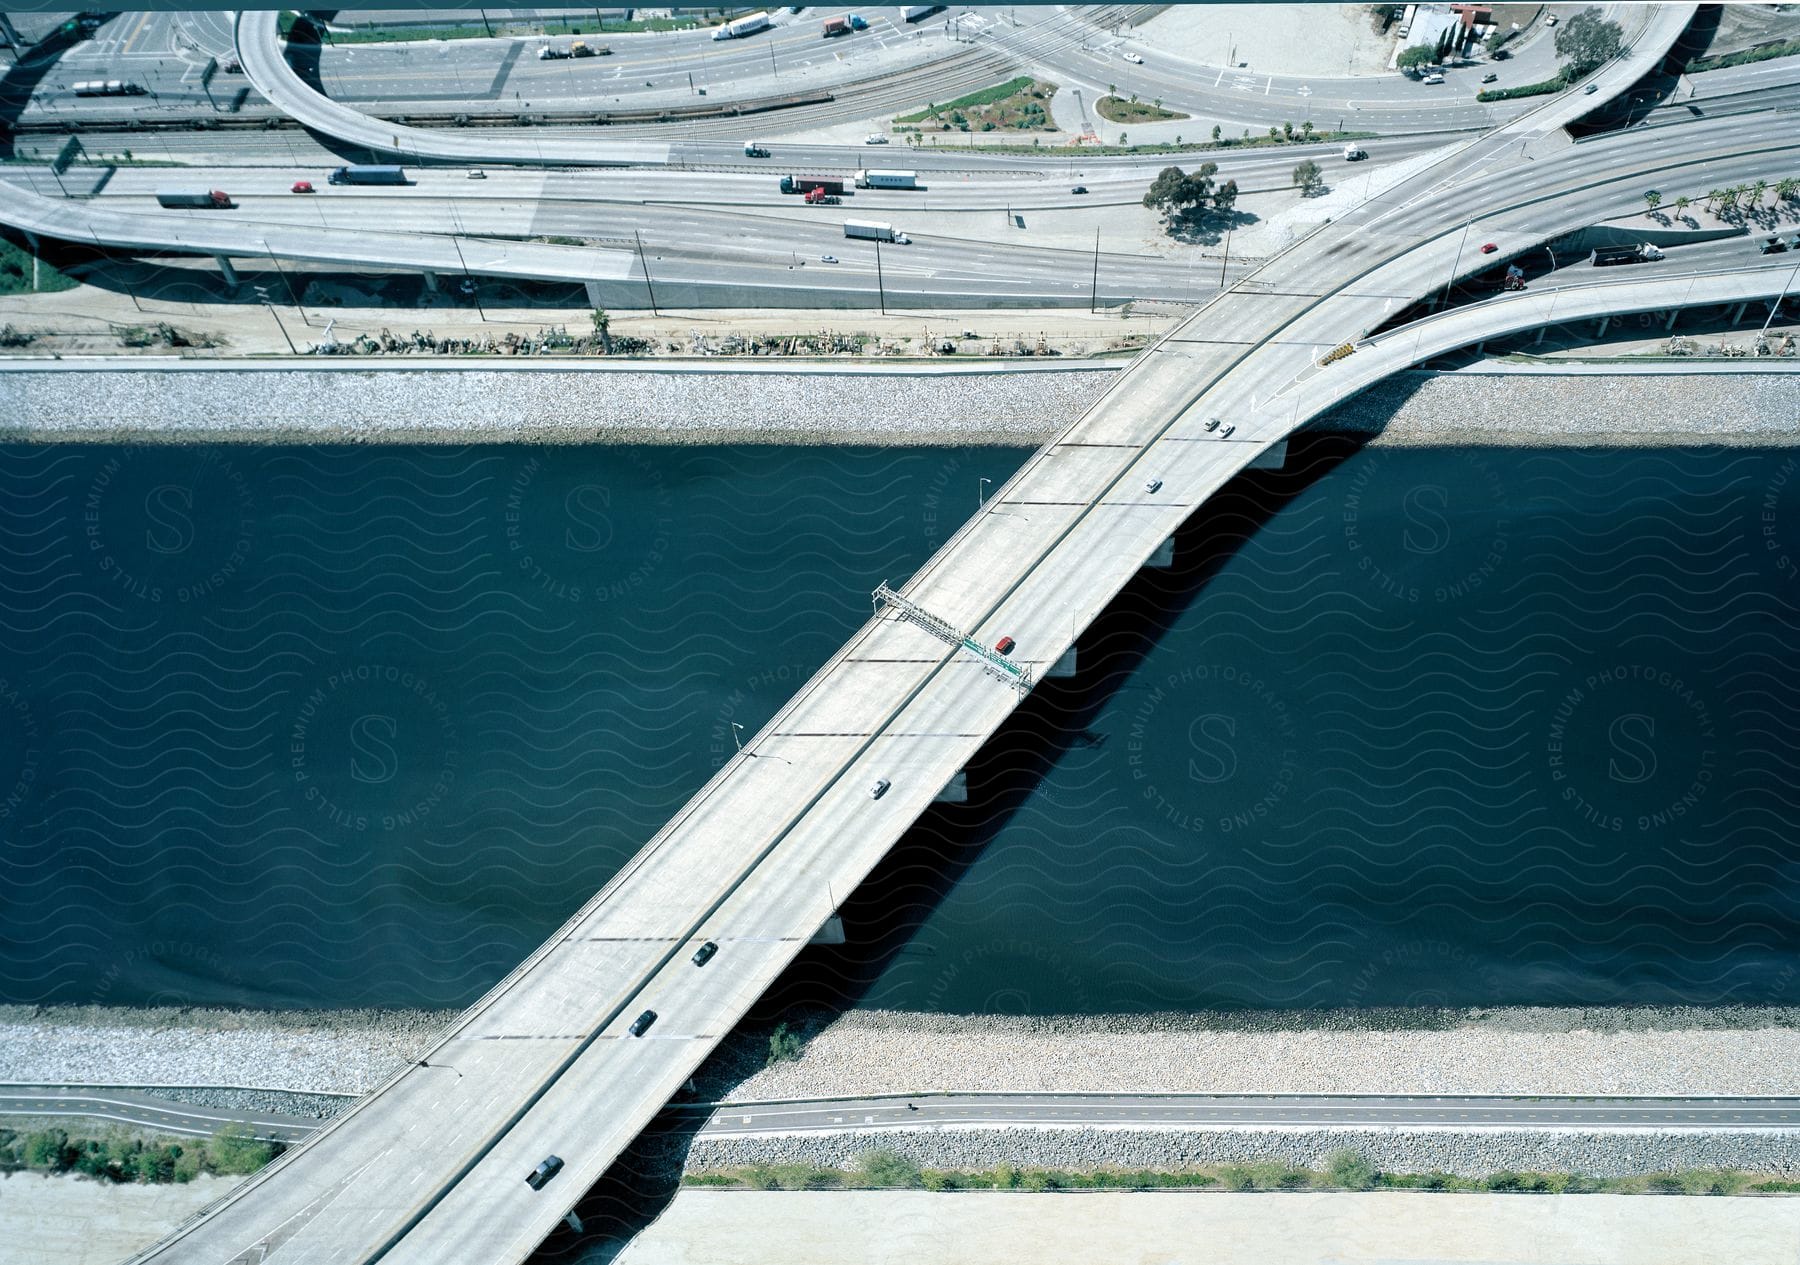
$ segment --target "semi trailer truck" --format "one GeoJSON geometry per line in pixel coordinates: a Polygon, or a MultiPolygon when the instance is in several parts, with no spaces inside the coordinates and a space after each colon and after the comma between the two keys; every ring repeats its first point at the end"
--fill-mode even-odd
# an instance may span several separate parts
{"type": "Polygon", "coordinates": [[[230,209],[235,205],[226,192],[218,190],[197,191],[158,191],[155,196],[159,205],[168,208],[230,209]]]}
{"type": "Polygon", "coordinates": [[[1590,261],[1593,266],[1612,266],[1633,264],[1641,262],[1659,260],[1664,257],[1663,252],[1655,246],[1647,243],[1633,245],[1600,247],[1594,251],[1590,261]]]}
{"type": "Polygon", "coordinates": [[[779,191],[784,194],[810,194],[813,190],[822,189],[828,195],[841,195],[844,191],[844,180],[837,178],[791,174],[780,177],[779,191]]]}
{"type": "Polygon", "coordinates": [[[353,165],[340,167],[331,172],[328,178],[331,185],[404,185],[409,183],[402,167],[389,165],[353,165]]]}
{"type": "Polygon", "coordinates": [[[716,29],[711,37],[715,41],[719,41],[742,37],[769,29],[772,25],[769,15],[766,11],[760,11],[727,23],[716,29]]]}
{"type": "Polygon", "coordinates": [[[901,244],[910,244],[910,239],[906,234],[899,232],[890,224],[876,222],[851,220],[845,222],[844,229],[846,238],[860,239],[901,244]]]}
{"type": "Polygon", "coordinates": [[[885,170],[859,170],[855,178],[855,185],[859,188],[890,189],[918,189],[917,173],[913,171],[885,170]]]}

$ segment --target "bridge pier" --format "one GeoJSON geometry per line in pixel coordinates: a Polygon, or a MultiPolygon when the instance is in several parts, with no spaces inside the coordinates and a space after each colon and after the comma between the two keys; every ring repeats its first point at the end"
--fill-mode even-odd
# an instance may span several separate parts
{"type": "Polygon", "coordinates": [[[1731,323],[1735,325],[1741,322],[1748,307],[1748,301],[1740,303],[1731,318],[1731,323]]]}
{"type": "Polygon", "coordinates": [[[1543,342],[1547,334],[1549,326],[1540,326],[1532,345],[1537,346],[1543,342]]]}
{"type": "Polygon", "coordinates": [[[841,917],[838,913],[834,912],[825,921],[809,941],[809,945],[844,945],[847,939],[841,917]]]}
{"type": "Polygon", "coordinates": [[[968,803],[967,769],[959,769],[934,798],[934,803],[968,803]]]}
{"type": "Polygon", "coordinates": [[[592,279],[584,282],[587,298],[590,305],[598,309],[605,306],[602,298],[600,284],[592,279]]]}
{"type": "Polygon", "coordinates": [[[225,255],[215,255],[214,258],[228,287],[235,290],[240,284],[240,278],[230,260],[225,255]]]}
{"type": "Polygon", "coordinates": [[[423,275],[428,290],[434,294],[440,292],[440,284],[438,276],[436,272],[432,270],[424,270],[423,275]]]}
{"type": "Polygon", "coordinates": [[[584,1225],[574,1209],[570,1209],[565,1215],[563,1219],[570,1229],[578,1234],[584,1232],[584,1225]]]}
{"type": "Polygon", "coordinates": [[[1145,565],[1149,567],[1166,568],[1172,567],[1174,562],[1174,540],[1172,536],[1163,541],[1145,565]]]}
{"type": "Polygon", "coordinates": [[[1666,333],[1672,330],[1679,315],[1679,309],[1672,309],[1669,313],[1664,328],[1666,333]]]}
{"type": "Polygon", "coordinates": [[[1076,646],[1072,644],[1062,656],[1050,666],[1044,674],[1046,678],[1064,678],[1073,677],[1077,670],[1077,651],[1076,646]]]}
{"type": "Polygon", "coordinates": [[[1596,333],[1596,337],[1600,337],[1604,335],[1612,319],[1610,315],[1600,317],[1596,333]]]}

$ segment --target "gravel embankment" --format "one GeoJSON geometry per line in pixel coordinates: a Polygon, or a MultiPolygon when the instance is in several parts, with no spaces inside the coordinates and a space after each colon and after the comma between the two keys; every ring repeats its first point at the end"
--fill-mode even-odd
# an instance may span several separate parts
{"type": "Polygon", "coordinates": [[[358,1097],[350,1094],[303,1093],[265,1089],[199,1088],[163,1088],[156,1091],[159,1097],[196,1106],[243,1112],[268,1112],[316,1118],[322,1120],[330,1119],[355,1103],[358,1097]]]}
{"type": "Polygon", "coordinates": [[[17,1083],[164,1086],[224,1086],[317,1093],[363,1094],[406,1063],[420,1056],[455,1017],[455,1012],[390,1011],[280,1012],[160,1008],[0,1006],[0,1081],[17,1083]]]}
{"type": "Polygon", "coordinates": [[[879,1146],[903,1153],[925,1168],[988,1169],[1000,1164],[1081,1170],[1109,1166],[1167,1169],[1273,1159],[1320,1170],[1333,1150],[1356,1148],[1378,1168],[1392,1173],[1440,1171],[1477,1178],[1500,1171],[1573,1172],[1602,1177],[1717,1168],[1785,1174],[1800,1172],[1800,1131],[1716,1133],[1646,1130],[1586,1133],[1574,1130],[1324,1129],[1058,1129],[1003,1127],[991,1129],[932,1129],[695,1139],[686,1161],[689,1172],[759,1163],[803,1163],[854,1170],[859,1154],[879,1146]]]}
{"type": "Polygon", "coordinates": [[[1786,1095],[1800,1093],[1800,1010],[1789,1008],[1693,1008],[1606,1010],[1526,1008],[1482,1011],[1326,1011],[1018,1019],[854,1010],[811,1037],[800,1059],[757,1072],[728,1091],[733,1100],[944,1091],[1311,1093],[1679,1094],[1786,1095]]]}
{"type": "MultiPolygon", "coordinates": [[[[1085,410],[1113,382],[1119,363],[1086,366],[898,369],[880,365],[807,371],[783,367],[427,369],[404,366],[336,370],[247,368],[0,370],[0,438],[105,442],[404,442],[735,443],[936,445],[1041,443],[1085,410]]],[[[1381,443],[1559,445],[1778,444],[1800,442],[1800,373],[1698,372],[1648,374],[1495,372],[1397,375],[1315,421],[1315,429],[1381,433],[1381,443]]]]}
{"type": "Polygon", "coordinates": [[[0,371],[0,438],[154,442],[196,441],[465,443],[469,442],[887,444],[899,445],[1036,444],[1086,408],[1114,380],[1117,364],[1041,371],[807,372],[713,368],[685,370],[263,369],[0,371]]]}
{"type": "Polygon", "coordinates": [[[1378,443],[1399,445],[1652,446],[1708,444],[1781,445],[1800,442],[1800,372],[1701,372],[1648,374],[1529,372],[1404,373],[1386,380],[1328,413],[1316,423],[1317,429],[1381,433],[1378,443]]]}

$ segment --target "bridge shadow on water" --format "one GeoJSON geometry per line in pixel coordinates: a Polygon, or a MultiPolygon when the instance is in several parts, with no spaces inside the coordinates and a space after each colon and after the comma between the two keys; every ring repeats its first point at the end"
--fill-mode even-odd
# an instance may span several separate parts
{"type": "MultiPolygon", "coordinates": [[[[1105,703],[1130,680],[1175,621],[1203,596],[1207,584],[1264,523],[1365,444],[1365,438],[1335,434],[1296,436],[1283,469],[1242,473],[1176,531],[1173,567],[1142,569],[1077,641],[1077,671],[1073,677],[1045,679],[967,765],[968,802],[933,806],[840,906],[848,943],[806,948],[700,1070],[678,1100],[716,1100],[764,1065],[769,1035],[778,1023],[810,1035],[864,1000],[883,973],[909,951],[916,933],[992,840],[1028,800],[1044,776],[1071,752],[1112,740],[1089,727],[1105,703]]],[[[585,1226],[580,1235],[561,1228],[540,1248],[533,1261],[593,1265],[612,1260],[635,1235],[658,1217],[679,1188],[682,1163],[705,1118],[669,1112],[645,1130],[576,1208],[585,1226]]]]}

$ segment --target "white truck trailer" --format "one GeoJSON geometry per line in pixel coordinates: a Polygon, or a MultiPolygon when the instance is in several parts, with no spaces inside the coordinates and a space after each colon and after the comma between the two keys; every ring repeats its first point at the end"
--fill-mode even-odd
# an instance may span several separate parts
{"type": "Polygon", "coordinates": [[[772,25],[769,14],[765,11],[760,11],[726,23],[715,30],[712,37],[714,41],[719,41],[742,37],[769,29],[772,25]]]}
{"type": "Polygon", "coordinates": [[[890,224],[868,221],[849,220],[844,222],[844,230],[846,238],[870,240],[900,244],[910,244],[910,239],[906,234],[899,232],[890,224]]]}
{"type": "Polygon", "coordinates": [[[918,185],[917,173],[913,171],[887,170],[859,170],[855,179],[855,185],[859,188],[890,189],[917,189],[918,185]]]}

